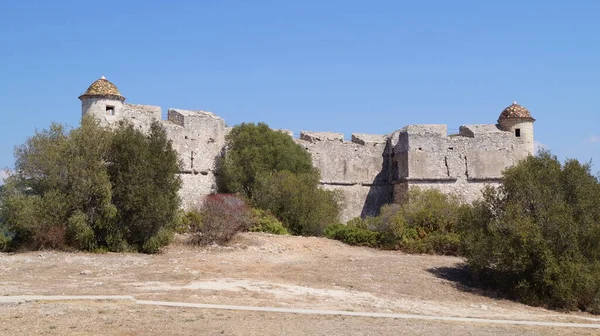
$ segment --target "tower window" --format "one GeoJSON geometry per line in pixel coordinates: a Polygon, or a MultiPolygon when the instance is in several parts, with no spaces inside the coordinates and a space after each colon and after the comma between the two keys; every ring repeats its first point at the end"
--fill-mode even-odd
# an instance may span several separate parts
{"type": "Polygon", "coordinates": [[[113,106],[108,106],[107,104],[106,109],[106,114],[109,115],[114,115],[115,113],[115,107],[113,106]]]}
{"type": "Polygon", "coordinates": [[[516,137],[520,137],[521,135],[520,129],[518,128],[516,129],[515,130],[515,135],[516,137]]]}

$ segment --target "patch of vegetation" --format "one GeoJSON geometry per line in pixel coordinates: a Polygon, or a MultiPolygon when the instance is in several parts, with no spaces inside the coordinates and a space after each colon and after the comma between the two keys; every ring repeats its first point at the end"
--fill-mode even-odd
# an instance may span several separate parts
{"type": "Polygon", "coordinates": [[[326,230],[331,238],[340,240],[350,244],[368,246],[389,249],[399,249],[411,253],[432,253],[454,255],[459,254],[460,242],[460,236],[456,229],[458,219],[463,207],[456,197],[448,195],[434,189],[422,190],[418,188],[410,188],[407,202],[401,205],[395,204],[385,205],[380,211],[380,215],[375,217],[355,218],[348,222],[345,229],[335,226],[334,235],[331,230],[326,230]]]}
{"type": "Polygon", "coordinates": [[[252,209],[252,219],[253,223],[248,231],[253,232],[259,232],[275,234],[280,235],[288,235],[290,234],[283,224],[273,215],[269,212],[264,210],[256,209],[252,209]]]}
{"type": "Polygon", "coordinates": [[[179,204],[177,192],[182,182],[176,174],[179,170],[177,155],[160,124],[153,123],[148,134],[141,133],[130,124],[122,123],[114,130],[101,127],[93,117],[85,116],[80,127],[69,131],[63,126],[53,123],[49,129],[38,132],[15,150],[15,174],[8,178],[0,196],[2,207],[0,217],[4,218],[4,226],[13,236],[10,247],[36,249],[41,248],[95,250],[157,252],[160,247],[169,243],[179,204]]]}
{"type": "Polygon", "coordinates": [[[227,145],[227,153],[219,162],[219,189],[226,193],[240,193],[252,201],[255,197],[258,178],[265,173],[287,171],[296,174],[310,173],[315,174],[315,169],[312,165],[310,154],[293,140],[288,134],[273,130],[266,123],[243,123],[234,127],[226,137],[227,145]]]}
{"type": "Polygon", "coordinates": [[[257,185],[258,192],[255,196],[254,205],[258,208],[270,211],[280,219],[292,234],[303,235],[322,236],[325,226],[338,222],[339,210],[339,197],[337,193],[319,187],[319,175],[315,173],[299,174],[294,174],[288,171],[282,171],[260,176],[257,185]]]}
{"type": "Polygon", "coordinates": [[[197,211],[192,212],[187,216],[194,222],[190,227],[190,231],[192,235],[190,242],[197,245],[205,245],[214,243],[221,244],[228,241],[240,232],[248,230],[253,225],[253,220],[251,212],[245,201],[242,197],[231,194],[217,194],[205,197],[203,204],[197,211]]]}
{"type": "Polygon", "coordinates": [[[263,123],[257,124],[242,124],[233,128],[227,137],[228,152],[219,162],[220,172],[219,184],[221,191],[240,194],[246,197],[253,207],[268,211],[284,224],[285,228],[293,234],[308,235],[322,235],[324,227],[338,221],[340,196],[336,193],[319,187],[320,174],[312,165],[310,154],[285,133],[273,130],[263,123]]]}
{"type": "Polygon", "coordinates": [[[338,224],[334,224],[326,227],[324,231],[325,237],[332,239],[338,240],[350,245],[373,247],[380,247],[381,245],[380,238],[381,240],[381,234],[371,230],[350,225],[338,224]]]}
{"type": "Polygon", "coordinates": [[[577,160],[567,160],[563,165],[548,152],[541,152],[535,157],[530,157],[504,172],[501,187],[496,190],[491,188],[485,191],[483,200],[475,203],[473,208],[463,214],[461,224],[464,254],[476,280],[497,290],[508,297],[533,305],[543,305],[553,308],[572,310],[577,309],[600,314],[600,221],[600,184],[597,178],[590,173],[590,164],[580,164],[577,160]]]}

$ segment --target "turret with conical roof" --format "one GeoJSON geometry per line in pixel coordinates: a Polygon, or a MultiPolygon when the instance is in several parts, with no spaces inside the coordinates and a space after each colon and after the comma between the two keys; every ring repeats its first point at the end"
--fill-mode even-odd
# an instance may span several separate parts
{"type": "Polygon", "coordinates": [[[82,102],[82,115],[91,114],[93,115],[102,121],[112,122],[120,118],[120,111],[125,100],[116,86],[103,76],[90,85],[84,94],[80,95],[79,98],[82,102]]]}
{"type": "Polygon", "coordinates": [[[515,137],[522,139],[524,145],[528,152],[533,155],[534,154],[534,132],[533,125],[535,121],[528,109],[514,102],[510,106],[506,107],[501,113],[498,119],[498,124],[502,130],[512,132],[515,137]]]}

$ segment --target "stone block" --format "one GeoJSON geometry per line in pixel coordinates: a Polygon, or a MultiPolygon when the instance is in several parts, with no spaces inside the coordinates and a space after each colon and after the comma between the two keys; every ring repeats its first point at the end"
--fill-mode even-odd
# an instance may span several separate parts
{"type": "Polygon", "coordinates": [[[342,133],[324,132],[317,132],[301,131],[300,135],[300,139],[313,143],[320,141],[337,141],[342,142],[344,141],[344,137],[342,133]]]}

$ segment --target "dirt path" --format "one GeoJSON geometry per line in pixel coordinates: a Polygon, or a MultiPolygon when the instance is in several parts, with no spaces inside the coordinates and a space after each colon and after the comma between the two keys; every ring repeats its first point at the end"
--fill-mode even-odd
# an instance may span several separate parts
{"type": "MultiPolygon", "coordinates": [[[[408,255],[398,252],[351,247],[327,239],[277,236],[258,234],[243,234],[228,247],[195,248],[175,243],[162,254],[150,255],[109,253],[105,254],[50,252],[31,252],[16,254],[0,254],[0,295],[131,295],[140,300],[265,307],[424,315],[502,320],[541,321],[565,323],[600,323],[597,317],[586,314],[566,314],[483,296],[461,288],[461,259],[452,257],[408,255]]],[[[71,310],[90,304],[40,303],[28,303],[0,310],[18,316],[21,308],[35,315],[40,307],[67,307],[71,310]]],[[[191,308],[147,307],[134,310],[167,311],[182,310],[177,316],[191,308]]],[[[225,312],[226,316],[259,316],[268,312],[225,312]]],[[[447,322],[403,321],[405,325],[439,325],[447,322]]],[[[309,318],[283,314],[290,325],[309,318]]],[[[94,320],[98,316],[79,313],[79,320],[94,320]]],[[[316,317],[354,324],[339,317],[316,317]]],[[[22,317],[8,320],[19,325],[22,317]]],[[[376,317],[344,317],[348,319],[367,319],[376,317]]],[[[395,320],[386,320],[386,324],[401,323],[395,320]]],[[[479,324],[475,330],[479,333],[483,325],[479,324]]],[[[117,303],[102,303],[110,307],[117,303]]]]}

